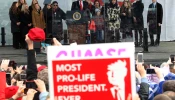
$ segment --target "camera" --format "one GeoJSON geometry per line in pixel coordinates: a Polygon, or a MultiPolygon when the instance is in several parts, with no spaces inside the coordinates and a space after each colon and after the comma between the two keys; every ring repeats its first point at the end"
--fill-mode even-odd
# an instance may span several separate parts
{"type": "Polygon", "coordinates": [[[156,74],[155,70],[153,69],[147,69],[147,74],[156,74]]]}
{"type": "Polygon", "coordinates": [[[26,74],[20,74],[20,80],[26,80],[26,74]]]}

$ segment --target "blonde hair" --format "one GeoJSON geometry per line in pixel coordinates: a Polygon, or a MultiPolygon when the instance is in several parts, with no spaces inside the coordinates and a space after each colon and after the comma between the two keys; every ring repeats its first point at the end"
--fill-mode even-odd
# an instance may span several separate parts
{"type": "Polygon", "coordinates": [[[128,8],[131,8],[132,5],[130,1],[125,0],[123,3],[123,7],[125,2],[126,2],[128,6],[128,8]]]}
{"type": "Polygon", "coordinates": [[[22,12],[29,14],[29,10],[25,8],[27,7],[25,6],[29,6],[27,4],[23,4],[21,9],[21,13],[22,12]]]}
{"type": "MultiPolygon", "coordinates": [[[[21,4],[20,0],[18,0],[19,7],[20,5],[24,5],[22,4],[21,4]]],[[[26,0],[24,0],[24,4],[27,4],[26,0]]]]}

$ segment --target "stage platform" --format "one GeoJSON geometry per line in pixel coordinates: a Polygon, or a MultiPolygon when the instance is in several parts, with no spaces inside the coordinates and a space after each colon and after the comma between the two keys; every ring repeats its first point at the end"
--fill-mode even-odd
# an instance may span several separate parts
{"type": "MultiPolygon", "coordinates": [[[[175,42],[161,42],[160,46],[156,47],[149,47],[149,53],[144,53],[144,59],[145,63],[158,64],[162,62],[164,62],[168,60],[168,58],[171,54],[175,54],[175,42]]],[[[16,50],[11,47],[12,46],[9,46],[5,47],[0,47],[0,59],[8,59],[15,60],[19,65],[23,65],[26,64],[27,61],[26,50],[22,49],[16,50]]],[[[47,60],[46,62],[47,57],[46,54],[37,54],[36,59],[37,59],[37,63],[42,64],[47,64],[47,60]]],[[[136,49],[136,53],[135,55],[140,51],[144,50],[140,47],[139,47],[137,48],[136,49]]]]}

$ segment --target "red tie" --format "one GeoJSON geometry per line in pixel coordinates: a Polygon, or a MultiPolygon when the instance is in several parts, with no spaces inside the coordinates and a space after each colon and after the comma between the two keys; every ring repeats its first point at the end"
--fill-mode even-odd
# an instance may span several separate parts
{"type": "Polygon", "coordinates": [[[80,0],[80,10],[83,10],[82,0],[80,0]]]}

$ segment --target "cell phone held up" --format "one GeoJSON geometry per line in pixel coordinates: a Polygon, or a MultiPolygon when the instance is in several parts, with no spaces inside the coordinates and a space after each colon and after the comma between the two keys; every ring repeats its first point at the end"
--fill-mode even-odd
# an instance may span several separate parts
{"type": "Polygon", "coordinates": [[[6,73],[6,81],[8,85],[11,85],[11,73],[6,73]]]}
{"type": "Polygon", "coordinates": [[[147,74],[156,74],[155,70],[153,69],[147,69],[147,74]]]}
{"type": "Polygon", "coordinates": [[[137,55],[137,59],[138,63],[141,63],[142,65],[143,61],[143,53],[138,53],[137,55]]]}

